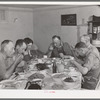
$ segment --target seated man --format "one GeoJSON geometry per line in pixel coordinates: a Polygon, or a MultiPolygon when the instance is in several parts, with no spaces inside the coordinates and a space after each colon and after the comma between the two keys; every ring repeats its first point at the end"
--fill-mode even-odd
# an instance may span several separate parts
{"type": "Polygon", "coordinates": [[[28,38],[24,38],[25,43],[26,43],[31,50],[38,50],[38,48],[36,44],[33,44],[33,40],[27,37],[28,38]]]}
{"type": "Polygon", "coordinates": [[[97,48],[90,43],[90,36],[87,34],[83,34],[85,35],[81,36],[80,41],[83,42],[87,45],[88,49],[93,51],[97,56],[100,60],[100,54],[97,48]]]}
{"type": "Polygon", "coordinates": [[[15,70],[17,66],[22,59],[22,56],[18,55],[20,56],[17,56],[15,60],[10,67],[7,67],[6,62],[7,58],[12,57],[14,52],[14,45],[12,41],[10,40],[4,40],[1,44],[0,58],[0,81],[4,79],[8,79],[12,74],[15,70]]]}
{"type": "Polygon", "coordinates": [[[74,60],[70,62],[75,65],[80,72],[82,73],[84,80],[82,86],[82,88],[89,89],[95,89],[97,84],[100,72],[100,61],[97,55],[91,50],[87,47],[85,43],[81,42],[77,43],[75,47],[77,51],[81,57],[85,58],[83,66],[74,60]]]}
{"type": "MultiPolygon", "coordinates": [[[[13,58],[14,60],[17,56],[21,55],[23,59],[24,57],[24,56],[26,48],[26,44],[23,39],[19,39],[16,41],[15,48],[15,52],[13,58]]],[[[19,64],[16,69],[16,71],[23,71],[24,70],[23,67],[25,66],[25,62],[22,58],[22,60],[19,64]]]]}
{"type": "Polygon", "coordinates": [[[32,60],[30,59],[37,57],[41,57],[39,58],[43,57],[43,53],[39,50],[38,49],[36,45],[34,43],[33,45],[33,40],[32,40],[29,38],[25,38],[24,41],[26,43],[27,47],[25,53],[24,59],[25,61],[32,60]],[[34,47],[34,48],[33,49],[33,47],[34,47]]]}
{"type": "Polygon", "coordinates": [[[66,54],[67,55],[70,56],[74,56],[73,52],[74,54],[73,49],[66,41],[65,43],[61,41],[61,40],[60,36],[54,35],[52,38],[52,43],[50,45],[46,54],[50,57],[59,57],[64,58],[66,54]]]}
{"type": "MultiPolygon", "coordinates": [[[[99,59],[100,59],[100,55],[98,49],[94,46],[91,44],[90,40],[90,36],[87,34],[85,34],[80,37],[80,41],[85,43],[89,50],[91,50],[96,54],[99,59]]],[[[77,50],[75,53],[75,59],[78,63],[83,64],[84,64],[84,58],[77,54],[77,50]]]]}

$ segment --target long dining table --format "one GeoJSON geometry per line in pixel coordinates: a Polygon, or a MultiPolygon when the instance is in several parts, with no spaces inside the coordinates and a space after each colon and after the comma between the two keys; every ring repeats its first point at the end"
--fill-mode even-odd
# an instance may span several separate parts
{"type": "MultiPolygon", "coordinates": [[[[27,64],[27,69],[26,69],[22,72],[14,72],[10,78],[2,81],[0,83],[0,89],[29,89],[27,85],[29,84],[27,83],[31,83],[28,85],[36,84],[40,86],[41,88],[41,90],[79,90],[81,89],[82,75],[75,66],[70,63],[69,64],[70,60],[73,60],[73,58],[71,57],[66,59],[54,58],[38,58],[33,60],[33,59],[29,62],[27,64]],[[49,69],[39,70],[37,68],[37,64],[45,64],[48,68],[49,69]],[[54,64],[56,64],[56,72],[53,72],[54,68],[54,64]]],[[[32,88],[35,89],[37,88],[32,88]]]]}

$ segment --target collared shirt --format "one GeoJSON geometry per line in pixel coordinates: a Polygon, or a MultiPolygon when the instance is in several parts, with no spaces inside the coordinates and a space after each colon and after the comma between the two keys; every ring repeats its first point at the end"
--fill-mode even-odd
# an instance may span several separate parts
{"type": "Polygon", "coordinates": [[[89,76],[87,75],[92,76],[97,78],[100,72],[99,68],[100,70],[100,60],[96,54],[91,50],[89,50],[86,55],[85,60],[85,62],[83,66],[87,68],[88,68],[88,73],[85,75],[89,76]],[[92,72],[92,73],[91,74],[91,72],[92,72]]]}
{"type": "Polygon", "coordinates": [[[48,55],[50,52],[50,57],[60,57],[59,53],[63,53],[64,55],[68,55],[69,57],[69,55],[74,57],[74,50],[72,46],[71,46],[66,42],[62,42],[61,46],[58,48],[53,45],[53,43],[51,43],[49,47],[50,49],[50,46],[53,46],[54,47],[52,51],[51,51],[49,48],[47,53],[48,55]]]}
{"type": "Polygon", "coordinates": [[[53,51],[52,52],[51,57],[60,57],[59,53],[63,53],[65,56],[64,48],[63,50],[64,45],[61,41],[61,43],[59,47],[57,47],[52,43],[49,45],[53,47],[53,51]]]}
{"type": "Polygon", "coordinates": [[[96,54],[96,53],[91,50],[93,49],[90,49],[87,53],[85,59],[85,64],[83,66],[87,68],[88,68],[88,70],[87,74],[83,75],[84,79],[84,81],[82,85],[82,88],[91,89],[95,89],[99,79],[100,73],[100,60],[96,54]]]}
{"type": "Polygon", "coordinates": [[[94,53],[95,53],[95,54],[100,60],[100,54],[97,48],[91,44],[88,46],[88,49],[94,53]]]}

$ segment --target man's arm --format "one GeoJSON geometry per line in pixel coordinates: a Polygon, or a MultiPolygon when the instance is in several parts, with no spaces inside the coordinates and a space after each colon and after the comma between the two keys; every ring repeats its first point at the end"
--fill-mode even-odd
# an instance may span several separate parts
{"type": "Polygon", "coordinates": [[[75,59],[79,64],[83,65],[84,64],[84,60],[83,62],[82,60],[77,58],[76,56],[75,59]]]}
{"type": "Polygon", "coordinates": [[[73,63],[83,75],[87,74],[88,70],[88,68],[86,67],[84,67],[80,64],[74,60],[70,62],[73,63]]]}
{"type": "Polygon", "coordinates": [[[94,66],[95,56],[96,55],[90,54],[86,60],[85,64],[83,66],[77,62],[73,60],[74,61],[71,61],[79,70],[83,75],[87,74],[88,71],[92,69],[91,68],[94,66]]]}
{"type": "Polygon", "coordinates": [[[52,42],[48,48],[48,52],[47,50],[46,55],[48,55],[48,57],[51,57],[51,54],[54,48],[52,42]]]}
{"type": "Polygon", "coordinates": [[[21,61],[22,60],[22,56],[20,55],[19,55],[11,66],[12,67],[10,67],[5,71],[5,75],[4,75],[3,79],[8,79],[12,74],[17,66],[21,61]]]}

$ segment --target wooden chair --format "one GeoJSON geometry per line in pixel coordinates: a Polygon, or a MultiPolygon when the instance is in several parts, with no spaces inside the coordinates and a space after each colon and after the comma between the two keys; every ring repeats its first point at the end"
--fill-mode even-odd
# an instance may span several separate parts
{"type": "MultiPolygon", "coordinates": [[[[95,90],[100,90],[100,73],[99,75],[99,80],[96,86],[95,90]]],[[[81,90],[88,90],[90,89],[81,88],[81,90]]]]}

